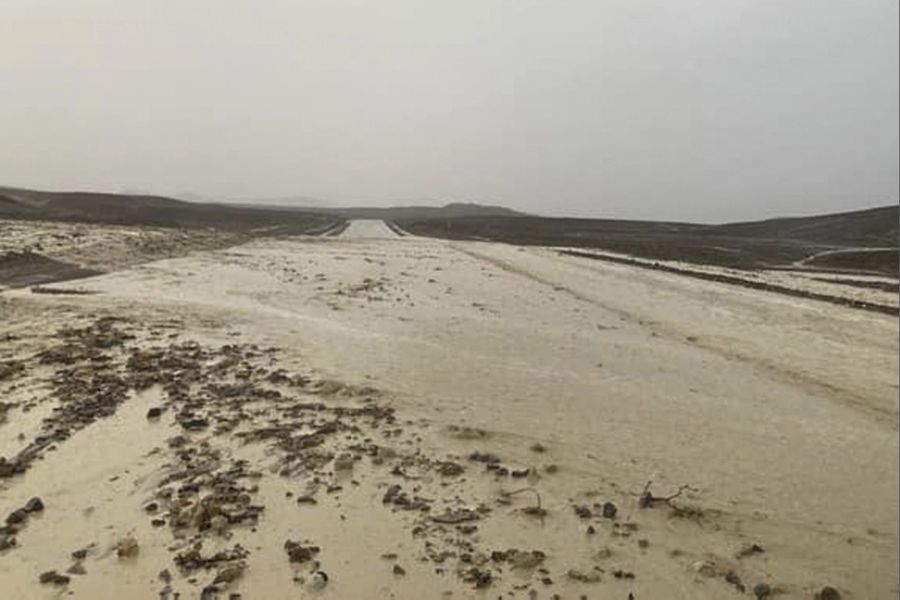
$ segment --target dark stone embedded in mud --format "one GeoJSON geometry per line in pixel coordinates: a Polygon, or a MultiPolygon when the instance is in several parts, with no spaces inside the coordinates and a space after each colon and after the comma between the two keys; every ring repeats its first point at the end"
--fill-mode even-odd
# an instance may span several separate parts
{"type": "Polygon", "coordinates": [[[825,586],[818,593],[816,596],[816,600],[841,600],[841,595],[839,591],[835,588],[831,586],[825,586]]]}
{"type": "Polygon", "coordinates": [[[71,557],[75,560],[82,560],[87,557],[88,552],[88,548],[84,548],[72,552],[71,557]]]}
{"type": "Polygon", "coordinates": [[[588,519],[592,517],[592,513],[589,507],[582,505],[577,505],[572,508],[577,516],[582,519],[588,519]]]}
{"type": "Polygon", "coordinates": [[[57,573],[54,569],[40,574],[39,581],[41,584],[66,585],[70,582],[70,578],[68,576],[57,573]]]}
{"type": "Polygon", "coordinates": [[[733,571],[729,571],[724,577],[725,581],[730,584],[734,586],[739,592],[744,593],[746,589],[740,577],[733,571]]]}
{"type": "Polygon", "coordinates": [[[757,600],[762,600],[770,597],[772,593],[771,587],[766,583],[762,582],[755,585],[752,591],[754,595],[757,600]]]}
{"type": "Polygon", "coordinates": [[[22,523],[27,519],[27,513],[25,509],[17,509],[8,515],[6,519],[6,523],[10,525],[14,525],[22,523]]]}
{"type": "Polygon", "coordinates": [[[400,492],[401,490],[401,486],[397,484],[392,484],[394,485],[389,486],[387,490],[382,499],[383,503],[391,503],[400,492]]]}
{"type": "Polygon", "coordinates": [[[180,421],[181,426],[185,429],[191,431],[198,431],[206,428],[210,425],[208,419],[200,417],[194,417],[192,418],[188,418],[180,421]]]}
{"type": "Polygon", "coordinates": [[[438,468],[438,472],[442,475],[449,476],[453,476],[461,474],[464,470],[462,466],[457,463],[448,461],[441,464],[438,468]]]}
{"type": "Polygon", "coordinates": [[[489,465],[495,465],[500,463],[500,458],[496,455],[492,453],[486,452],[474,451],[469,455],[469,459],[473,461],[485,463],[489,465]]]}
{"type": "Polygon", "coordinates": [[[151,407],[148,411],[146,417],[148,419],[157,419],[161,416],[162,412],[162,408],[158,407],[151,407]]]}
{"type": "Polygon", "coordinates": [[[448,524],[454,524],[476,520],[479,518],[476,512],[465,508],[448,510],[441,514],[432,516],[431,520],[437,523],[448,524]]]}
{"type": "Polygon", "coordinates": [[[474,584],[476,588],[484,588],[491,585],[493,578],[491,572],[488,570],[483,570],[473,567],[464,574],[464,580],[474,584]]]}
{"type": "Polygon", "coordinates": [[[23,509],[29,513],[39,512],[44,510],[44,505],[42,501],[39,497],[33,497],[26,503],[23,509]]]}
{"type": "Polygon", "coordinates": [[[611,519],[615,518],[617,511],[617,507],[611,502],[606,502],[602,507],[602,515],[604,518],[611,519]]]}
{"type": "Polygon", "coordinates": [[[310,545],[304,546],[302,543],[288,540],[284,544],[284,548],[287,553],[289,558],[289,562],[298,563],[306,562],[313,559],[315,555],[319,553],[319,547],[310,545]]]}

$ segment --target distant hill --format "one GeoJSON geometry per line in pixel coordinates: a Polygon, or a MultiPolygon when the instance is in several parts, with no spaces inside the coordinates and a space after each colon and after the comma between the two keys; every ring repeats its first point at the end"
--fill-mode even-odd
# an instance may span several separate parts
{"type": "Polygon", "coordinates": [[[750,222],[735,223],[712,226],[712,230],[719,235],[730,235],[749,236],[772,239],[787,239],[841,246],[881,246],[892,247],[897,246],[900,233],[900,207],[893,205],[864,210],[805,217],[781,218],[750,222]]]}
{"type": "Polygon", "coordinates": [[[85,192],[53,192],[0,187],[0,218],[36,220],[45,220],[168,227],[213,227],[231,230],[276,229],[286,232],[303,232],[329,226],[341,219],[321,213],[244,207],[209,203],[195,203],[159,196],[85,192]]]}
{"type": "Polygon", "coordinates": [[[714,225],[668,222],[559,218],[527,216],[512,217],[491,215],[433,218],[398,219],[398,226],[414,234],[452,239],[489,240],[526,245],[598,248],[652,259],[681,261],[746,269],[769,268],[814,268],[829,265],[846,271],[878,273],[896,277],[898,270],[898,223],[900,219],[900,206],[886,206],[877,208],[836,214],[714,225]],[[883,251],[846,252],[847,249],[890,248],[883,251]],[[811,258],[822,253],[830,253],[818,258],[811,258]]]}

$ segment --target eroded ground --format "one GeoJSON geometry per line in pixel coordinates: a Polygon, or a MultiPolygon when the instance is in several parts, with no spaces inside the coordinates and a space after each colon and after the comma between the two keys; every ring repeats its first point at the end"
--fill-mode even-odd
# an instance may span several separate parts
{"type": "Polygon", "coordinates": [[[7,291],[0,295],[0,391],[3,401],[0,429],[0,509],[12,518],[0,538],[0,583],[16,597],[113,597],[372,598],[376,597],[699,598],[760,597],[809,598],[830,584],[845,598],[896,597],[898,548],[897,338],[895,317],[627,266],[571,257],[539,248],[390,237],[382,224],[353,223],[340,238],[265,240],[140,266],[64,285],[97,293],[74,296],[7,291]]]}

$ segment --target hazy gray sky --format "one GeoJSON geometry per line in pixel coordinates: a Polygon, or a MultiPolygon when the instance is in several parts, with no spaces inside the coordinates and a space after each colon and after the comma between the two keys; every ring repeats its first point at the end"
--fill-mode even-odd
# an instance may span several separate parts
{"type": "Polygon", "coordinates": [[[212,197],[309,195],[342,203],[380,204],[400,198],[492,202],[540,213],[713,221],[849,209],[898,201],[898,0],[365,0],[1,0],[0,9],[0,184],[45,188],[136,189],[168,194],[191,192],[212,197]]]}

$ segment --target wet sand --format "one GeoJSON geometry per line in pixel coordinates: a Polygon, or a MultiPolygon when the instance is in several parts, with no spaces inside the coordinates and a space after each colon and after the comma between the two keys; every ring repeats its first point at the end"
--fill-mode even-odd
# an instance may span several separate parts
{"type": "Polygon", "coordinates": [[[230,248],[153,262],[68,284],[97,294],[51,297],[17,289],[0,294],[0,365],[0,392],[8,406],[0,419],[0,456],[21,457],[22,448],[40,448],[22,473],[0,479],[0,507],[7,515],[37,496],[45,506],[14,527],[15,546],[0,551],[0,582],[18,598],[155,596],[160,592],[190,597],[291,598],[551,597],[628,599],[753,597],[767,585],[778,598],[809,598],[829,584],[847,598],[896,597],[898,548],[897,319],[891,316],[623,265],[580,259],[542,248],[402,237],[380,222],[354,222],[339,237],[258,240],[230,248]],[[38,583],[42,572],[62,573],[80,563],[66,584],[38,583]]]}

